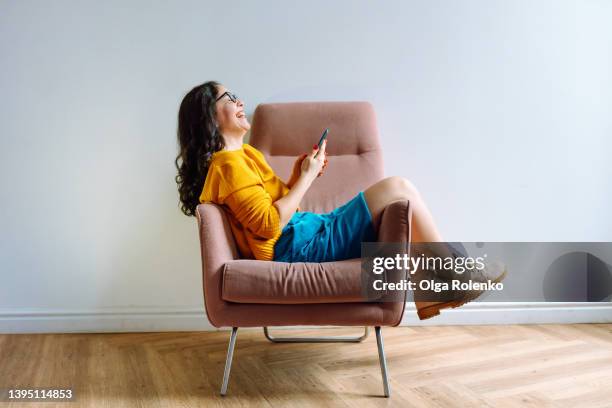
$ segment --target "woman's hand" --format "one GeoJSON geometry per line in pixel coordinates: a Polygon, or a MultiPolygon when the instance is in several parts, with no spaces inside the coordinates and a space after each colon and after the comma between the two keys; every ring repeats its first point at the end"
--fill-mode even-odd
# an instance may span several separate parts
{"type": "Polygon", "coordinates": [[[318,174],[317,177],[320,177],[324,172],[324,171],[328,164],[328,160],[326,157],[324,160],[324,163],[321,170],[318,174]]]}
{"type": "Polygon", "coordinates": [[[297,158],[293,166],[292,172],[288,182],[287,183],[288,188],[292,188],[295,183],[298,179],[301,173],[301,167],[303,160],[307,157],[308,153],[304,153],[297,158]]]}
{"type": "Polygon", "coordinates": [[[320,176],[323,172],[323,168],[326,164],[326,155],[325,148],[326,150],[327,139],[323,143],[319,152],[317,145],[314,145],[312,152],[303,159],[301,166],[301,176],[307,177],[311,181],[320,176]],[[317,156],[317,151],[319,153],[317,156]]]}
{"type": "Polygon", "coordinates": [[[301,155],[298,161],[301,160],[299,177],[290,189],[288,193],[274,202],[280,217],[280,223],[281,229],[287,224],[299,206],[300,202],[304,195],[310,187],[313,181],[322,173],[326,160],[326,152],[325,154],[326,141],[324,141],[319,154],[315,157],[318,150],[316,144],[313,148],[313,152],[301,159],[301,155]]]}

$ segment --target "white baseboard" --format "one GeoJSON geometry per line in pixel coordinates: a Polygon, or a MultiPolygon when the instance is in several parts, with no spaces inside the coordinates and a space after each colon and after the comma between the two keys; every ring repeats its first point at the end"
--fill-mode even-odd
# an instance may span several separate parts
{"type": "MultiPolygon", "coordinates": [[[[208,321],[204,310],[197,308],[188,309],[156,308],[124,308],[120,309],[89,310],[83,311],[51,310],[0,311],[0,333],[72,333],[127,332],[203,331],[217,331],[208,321]]],[[[581,302],[577,303],[553,302],[519,303],[513,302],[474,302],[455,309],[444,309],[439,316],[421,322],[417,317],[413,303],[407,304],[401,326],[438,325],[475,325],[526,324],[612,323],[612,302],[598,303],[581,302]]]]}
{"type": "Polygon", "coordinates": [[[455,309],[443,309],[439,315],[429,319],[421,321],[417,316],[414,303],[408,303],[401,323],[402,326],[428,325],[488,325],[511,324],[561,324],[584,323],[612,323],[612,302],[480,302],[472,302],[455,309]]]}
{"type": "Polygon", "coordinates": [[[0,333],[87,333],[110,332],[149,332],[172,331],[213,331],[217,329],[208,322],[204,308],[162,308],[148,307],[136,308],[130,307],[99,310],[83,310],[79,311],[59,310],[50,310],[40,311],[34,310],[10,312],[0,311],[0,333]]]}

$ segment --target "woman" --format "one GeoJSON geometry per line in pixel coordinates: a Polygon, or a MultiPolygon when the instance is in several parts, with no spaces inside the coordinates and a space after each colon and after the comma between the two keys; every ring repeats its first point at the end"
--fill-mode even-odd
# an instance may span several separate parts
{"type": "MultiPolygon", "coordinates": [[[[315,179],[323,175],[327,162],[325,141],[318,152],[316,144],[311,151],[298,157],[289,180],[285,183],[271,169],[261,152],[244,142],[243,138],[251,126],[244,111],[244,103],[219,82],[210,81],[193,88],[183,99],[178,114],[178,140],[180,152],[175,161],[179,173],[176,179],[179,189],[182,212],[189,216],[195,215],[197,205],[208,201],[222,205],[226,210],[233,234],[242,257],[287,262],[322,262],[360,257],[361,241],[375,241],[383,210],[390,202],[409,199],[413,214],[412,237],[413,242],[443,242],[427,207],[415,187],[405,178],[395,176],[386,178],[372,185],[332,212],[324,214],[299,211],[300,201],[315,179]]],[[[478,296],[481,292],[460,295],[440,302],[416,302],[420,318],[426,318],[438,314],[441,308],[458,306],[478,296]]],[[[472,279],[500,281],[505,273],[486,270],[472,273],[472,279]]],[[[455,256],[449,247],[448,255],[455,256]]]]}

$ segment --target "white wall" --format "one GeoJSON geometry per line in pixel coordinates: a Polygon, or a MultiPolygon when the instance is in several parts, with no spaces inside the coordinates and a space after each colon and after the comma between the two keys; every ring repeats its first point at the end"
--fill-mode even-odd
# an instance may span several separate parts
{"type": "Polygon", "coordinates": [[[612,3],[605,1],[481,1],[429,1],[187,2],[1,1],[0,6],[1,97],[0,101],[1,261],[0,316],[6,330],[27,318],[38,319],[42,312],[68,321],[76,314],[95,328],[102,311],[125,327],[121,313],[176,317],[184,313],[201,320],[203,304],[196,220],[180,214],[174,176],[176,114],[181,97],[193,86],[210,79],[220,80],[244,99],[250,114],[258,103],[273,101],[325,100],[370,100],[377,110],[388,175],[403,175],[419,187],[447,239],[469,241],[612,241],[612,168],[609,163],[612,146],[612,3]]]}

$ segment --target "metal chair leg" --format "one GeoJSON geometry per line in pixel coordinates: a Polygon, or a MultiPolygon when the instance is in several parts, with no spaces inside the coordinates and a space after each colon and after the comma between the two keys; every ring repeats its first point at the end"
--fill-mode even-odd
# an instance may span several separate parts
{"type": "Polygon", "coordinates": [[[375,329],[376,336],[378,348],[379,360],[382,376],[383,381],[384,393],[385,397],[390,397],[390,390],[388,380],[386,360],[382,335],[380,326],[376,326],[375,329]]]}
{"type": "Polygon", "coordinates": [[[358,337],[344,336],[334,336],[312,337],[273,337],[270,333],[268,327],[263,328],[265,337],[271,342],[280,343],[316,343],[339,342],[352,342],[356,343],[361,342],[367,338],[369,334],[369,327],[365,326],[364,329],[364,334],[358,337]]]}
{"type": "Polygon", "coordinates": [[[238,327],[233,327],[231,335],[227,354],[223,380],[220,395],[225,396],[227,392],[228,381],[231,368],[234,349],[237,333],[238,327]]]}

